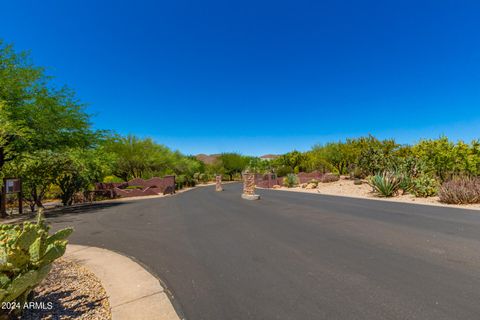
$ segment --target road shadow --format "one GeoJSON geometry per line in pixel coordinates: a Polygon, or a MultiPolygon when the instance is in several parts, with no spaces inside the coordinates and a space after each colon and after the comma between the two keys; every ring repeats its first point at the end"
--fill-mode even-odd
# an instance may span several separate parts
{"type": "MultiPolygon", "coordinates": [[[[53,220],[58,223],[58,218],[64,218],[77,216],[90,213],[99,211],[105,209],[121,206],[127,204],[127,202],[109,202],[107,203],[95,203],[81,204],[72,206],[64,207],[58,207],[54,209],[45,210],[44,215],[47,220],[53,220]]],[[[5,218],[0,220],[0,223],[7,223],[18,224],[36,219],[37,215],[37,212],[31,212],[20,215],[17,215],[5,218]]]]}

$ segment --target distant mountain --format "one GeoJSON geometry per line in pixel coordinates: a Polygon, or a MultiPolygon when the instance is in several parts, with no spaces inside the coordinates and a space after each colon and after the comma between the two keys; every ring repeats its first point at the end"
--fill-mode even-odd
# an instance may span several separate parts
{"type": "Polygon", "coordinates": [[[209,155],[203,154],[199,154],[195,156],[198,160],[203,162],[206,164],[211,164],[215,163],[218,158],[219,158],[220,154],[215,154],[209,155]]]}

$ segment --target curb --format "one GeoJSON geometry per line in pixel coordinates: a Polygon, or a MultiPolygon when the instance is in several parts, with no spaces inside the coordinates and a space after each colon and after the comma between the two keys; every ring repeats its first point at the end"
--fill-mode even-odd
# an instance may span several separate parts
{"type": "Polygon", "coordinates": [[[109,250],[95,247],[68,244],[64,258],[72,260],[84,266],[94,273],[99,279],[104,287],[109,299],[111,309],[112,319],[115,320],[143,319],[148,320],[154,319],[165,320],[181,320],[174,308],[165,290],[162,286],[157,278],[151,274],[138,263],[127,257],[109,250]]]}

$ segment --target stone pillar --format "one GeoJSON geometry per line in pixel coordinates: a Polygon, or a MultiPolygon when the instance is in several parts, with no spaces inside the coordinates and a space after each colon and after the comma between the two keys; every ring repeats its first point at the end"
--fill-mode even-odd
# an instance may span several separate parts
{"type": "Polygon", "coordinates": [[[220,175],[216,175],[216,191],[218,192],[223,191],[222,182],[222,176],[220,175]]]}
{"type": "Polygon", "coordinates": [[[243,180],[244,184],[242,197],[243,199],[252,200],[257,200],[261,197],[260,196],[255,194],[255,174],[247,171],[243,173],[243,180]]]}

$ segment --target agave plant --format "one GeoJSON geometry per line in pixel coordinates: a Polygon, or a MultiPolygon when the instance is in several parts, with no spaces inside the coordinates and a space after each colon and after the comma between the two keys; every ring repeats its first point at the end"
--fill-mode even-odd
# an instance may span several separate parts
{"type": "Polygon", "coordinates": [[[387,171],[383,172],[370,177],[368,182],[378,196],[383,197],[392,197],[398,194],[399,191],[402,184],[402,180],[397,174],[387,171]]]}

